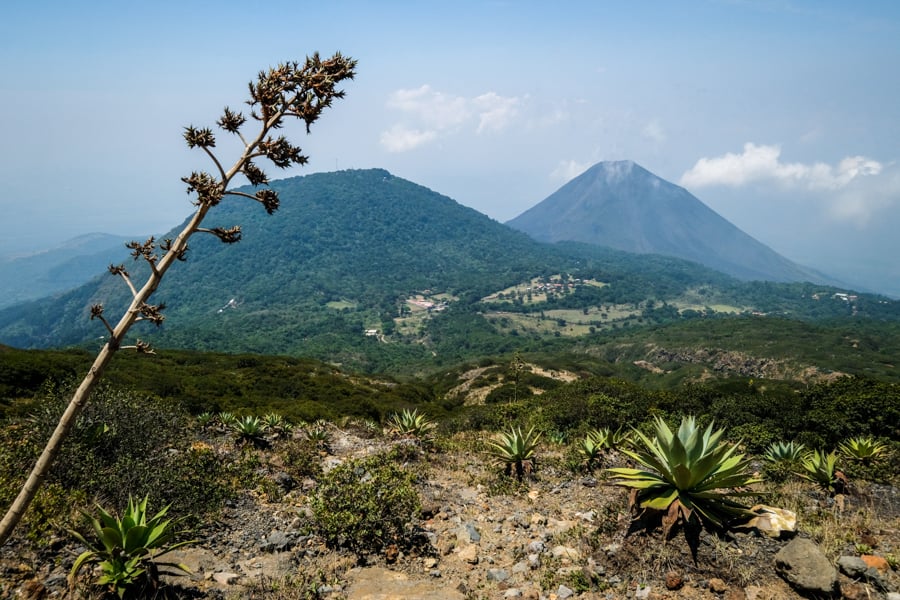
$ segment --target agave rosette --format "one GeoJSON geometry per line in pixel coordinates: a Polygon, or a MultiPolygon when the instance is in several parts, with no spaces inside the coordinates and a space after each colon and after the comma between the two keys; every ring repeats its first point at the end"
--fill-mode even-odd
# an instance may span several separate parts
{"type": "Polygon", "coordinates": [[[520,480],[525,473],[533,471],[535,460],[535,453],[541,437],[541,433],[535,431],[534,427],[530,428],[527,433],[523,433],[521,428],[512,427],[506,432],[501,432],[496,439],[487,441],[491,455],[496,461],[505,466],[505,471],[508,476],[514,467],[517,476],[520,480]]]}
{"type": "Polygon", "coordinates": [[[684,417],[677,431],[673,433],[662,419],[656,417],[656,436],[652,439],[635,429],[636,448],[620,450],[640,464],[643,468],[608,468],[615,479],[614,484],[634,489],[633,501],[643,509],[666,512],[663,522],[666,535],[676,522],[683,520],[687,522],[695,518],[707,526],[726,528],[733,520],[752,516],[751,511],[731,498],[757,494],[751,491],[738,489],[760,481],[750,471],[750,461],[737,451],[737,446],[722,442],[723,429],[714,431],[712,422],[704,431],[698,428],[693,417],[684,417]]]}

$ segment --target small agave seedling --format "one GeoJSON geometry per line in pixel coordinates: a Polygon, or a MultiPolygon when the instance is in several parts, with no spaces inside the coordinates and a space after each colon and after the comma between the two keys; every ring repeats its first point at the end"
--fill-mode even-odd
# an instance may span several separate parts
{"type": "Polygon", "coordinates": [[[285,420],[280,414],[274,413],[265,414],[262,419],[264,425],[267,430],[276,431],[283,431],[285,420]]]}
{"type": "Polygon", "coordinates": [[[70,580],[74,580],[85,565],[94,563],[99,565],[102,575],[94,582],[122,598],[143,582],[150,582],[155,588],[159,578],[159,567],[174,568],[190,574],[189,568],[183,564],[157,561],[161,556],[186,545],[195,543],[195,540],[173,543],[176,533],[174,521],[166,518],[169,505],[150,517],[147,511],[148,497],[138,502],[130,498],[125,512],[121,518],[115,517],[98,505],[99,519],[85,513],[92,527],[95,538],[89,539],[76,531],[70,531],[71,535],[88,548],[77,557],[70,572],[70,580]]]}
{"type": "Polygon", "coordinates": [[[512,427],[506,432],[500,433],[494,440],[488,441],[490,454],[497,462],[504,466],[504,474],[510,476],[514,469],[517,479],[522,480],[526,473],[531,473],[535,470],[536,462],[535,452],[541,437],[541,433],[535,431],[534,427],[530,428],[527,433],[523,433],[521,428],[512,427]]]}
{"type": "Polygon", "coordinates": [[[596,430],[588,433],[579,443],[577,447],[578,452],[581,457],[584,467],[590,471],[599,466],[603,456],[603,453],[607,445],[606,440],[608,431],[600,430],[596,430]]]}
{"type": "Polygon", "coordinates": [[[833,451],[826,455],[823,450],[815,450],[804,455],[800,462],[801,471],[797,475],[816,484],[825,491],[832,495],[841,491],[845,486],[846,479],[837,471],[838,454],[833,451]]]}
{"type": "Polygon", "coordinates": [[[260,444],[263,440],[263,435],[265,428],[263,421],[258,416],[244,416],[236,419],[231,428],[237,433],[240,440],[245,442],[249,442],[255,444],[260,444]]]}

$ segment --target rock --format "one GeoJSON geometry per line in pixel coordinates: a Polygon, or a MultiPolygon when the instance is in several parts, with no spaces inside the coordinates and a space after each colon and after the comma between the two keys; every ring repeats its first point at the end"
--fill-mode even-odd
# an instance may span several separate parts
{"type": "Polygon", "coordinates": [[[503,597],[506,598],[518,598],[524,596],[521,590],[517,588],[509,588],[504,592],[503,597]]]}
{"type": "Polygon", "coordinates": [[[868,567],[864,560],[855,556],[840,556],[837,563],[840,572],[851,578],[858,578],[863,577],[868,567]]]}
{"type": "Polygon", "coordinates": [[[650,596],[652,590],[651,586],[642,585],[638,585],[634,595],[634,598],[638,600],[647,600],[650,596]]]}
{"type": "MultiPolygon", "coordinates": [[[[882,591],[886,591],[888,587],[886,583],[881,576],[883,572],[878,567],[881,563],[877,560],[871,559],[879,559],[884,562],[885,572],[889,567],[882,557],[864,555],[863,557],[846,556],[842,556],[838,559],[837,564],[840,572],[849,577],[856,580],[862,580],[871,584],[882,591]]],[[[846,597],[846,590],[843,590],[846,597]]]]}
{"type": "Polygon", "coordinates": [[[775,570],[785,581],[801,594],[830,597],[836,595],[838,591],[838,581],[837,572],[816,544],[806,538],[796,538],[783,547],[775,556],[775,570]]]}
{"type": "Polygon", "coordinates": [[[888,572],[890,568],[889,564],[883,557],[875,555],[863,555],[860,558],[869,568],[873,568],[883,574],[888,572]]]}
{"type": "Polygon", "coordinates": [[[294,544],[293,536],[289,534],[279,531],[275,531],[265,538],[260,545],[260,550],[263,552],[282,552],[290,550],[294,544]]]}
{"type": "Polygon", "coordinates": [[[577,549],[561,545],[559,545],[554,547],[551,551],[552,557],[560,559],[564,562],[568,561],[571,562],[578,562],[581,558],[581,554],[577,549]]]}
{"type": "Polygon", "coordinates": [[[468,523],[457,530],[456,536],[458,542],[473,543],[478,543],[481,539],[481,535],[473,523],[468,523]]]}
{"type": "Polygon", "coordinates": [[[501,582],[509,579],[509,573],[504,569],[499,569],[493,568],[487,570],[487,577],[488,581],[501,582]]]}
{"type": "Polygon", "coordinates": [[[711,578],[708,582],[708,586],[711,591],[718,594],[722,594],[726,592],[728,588],[727,584],[723,580],[719,578],[711,578]]]}
{"type": "Polygon", "coordinates": [[[540,554],[529,554],[527,557],[529,567],[533,570],[540,568],[541,564],[540,554]]]}
{"type": "Polygon", "coordinates": [[[240,577],[238,574],[230,572],[217,572],[212,575],[213,580],[217,583],[221,585],[234,585],[239,581],[240,577]]]}
{"type": "Polygon", "coordinates": [[[886,600],[900,600],[900,593],[896,592],[888,592],[886,595],[886,600]]]}
{"type": "Polygon", "coordinates": [[[426,569],[432,569],[436,567],[438,562],[436,558],[432,557],[426,557],[423,561],[423,567],[426,569]]]}
{"type": "Polygon", "coordinates": [[[400,554],[398,546],[395,544],[389,544],[385,549],[385,559],[388,564],[392,564],[398,559],[400,554]]]}
{"type": "Polygon", "coordinates": [[[680,589],[683,585],[683,579],[679,573],[673,571],[669,571],[665,577],[665,585],[668,590],[672,591],[680,589]]]}
{"type": "Polygon", "coordinates": [[[558,599],[563,600],[573,597],[575,593],[572,589],[566,586],[561,584],[557,590],[556,594],[558,599]]]}
{"type": "Polygon", "coordinates": [[[545,549],[545,544],[541,541],[532,541],[528,546],[528,550],[530,553],[541,554],[545,549]]]}
{"type": "Polygon", "coordinates": [[[749,510],[758,514],[745,523],[736,526],[736,528],[747,529],[754,529],[762,534],[772,538],[778,538],[795,534],[797,530],[797,524],[796,513],[790,510],[762,505],[755,505],[749,510]]]}
{"type": "Polygon", "coordinates": [[[524,561],[519,561],[513,565],[512,570],[512,574],[519,574],[526,573],[531,569],[528,563],[524,561]]]}
{"type": "Polygon", "coordinates": [[[478,564],[479,560],[477,548],[474,544],[469,544],[458,551],[458,556],[462,561],[473,565],[478,564]]]}
{"type": "Polygon", "coordinates": [[[274,479],[275,483],[285,492],[291,491],[294,487],[295,483],[292,477],[287,473],[282,471],[275,474],[274,479]]]}

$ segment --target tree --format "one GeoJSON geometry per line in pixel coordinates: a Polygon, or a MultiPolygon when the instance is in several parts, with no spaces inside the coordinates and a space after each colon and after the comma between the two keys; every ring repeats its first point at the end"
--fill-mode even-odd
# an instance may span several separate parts
{"type": "Polygon", "coordinates": [[[225,243],[237,243],[241,237],[241,226],[207,229],[200,226],[208,212],[228,196],[243,197],[260,203],[270,215],[280,206],[277,193],[268,187],[268,177],[253,161],[258,158],[266,158],[279,168],[306,164],[309,158],[282,135],[272,135],[290,117],[303,120],[307,133],[323,111],[345,94],[336,85],[355,76],[356,61],[338,53],[324,60],[316,53],[302,62],[288,62],[259,73],[256,81],[249,84],[250,118],[260,126],[254,137],[245,137],[242,130],[248,119],[243,114],[226,107],[217,123],[219,128],[238,137],[244,146],[242,153],[227,170],[213,152],[216,144],[215,135],[210,128],[185,127],[184,137],[188,147],[202,149],[214,164],[215,174],[200,171],[183,178],[189,194],[194,194],[196,210],[177,238],[159,242],[152,237],[144,242],[129,242],[134,260],[143,260],[151,270],[143,287],[136,288],[124,265],[110,265],[109,270],[112,275],[121,277],[132,293],[133,299],[115,327],[105,318],[102,304],[91,306],[90,317],[101,321],[109,333],[108,339],[77,389],[24,485],[0,522],[0,546],[6,542],[40,487],[67,436],[115,352],[127,347],[141,353],[153,353],[152,349],[139,339],[133,345],[123,346],[127,332],[137,321],[148,321],[158,326],[164,321],[164,304],[154,305],[149,302],[169,268],[176,262],[186,260],[189,238],[196,233],[213,234],[225,243]],[[244,175],[252,186],[260,188],[253,195],[228,188],[237,175],[244,175]]]}

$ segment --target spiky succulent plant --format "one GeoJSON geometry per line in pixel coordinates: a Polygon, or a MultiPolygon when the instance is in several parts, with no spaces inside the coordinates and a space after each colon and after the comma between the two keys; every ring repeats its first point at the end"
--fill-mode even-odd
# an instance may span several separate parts
{"type": "Polygon", "coordinates": [[[642,509],[662,512],[664,533],[667,537],[673,525],[681,523],[724,529],[734,520],[752,516],[748,509],[731,498],[754,495],[754,492],[739,489],[759,481],[750,470],[750,461],[737,451],[737,446],[722,441],[724,430],[713,430],[712,422],[705,430],[700,429],[691,415],[683,418],[677,432],[673,433],[662,419],[657,416],[655,423],[656,435],[652,438],[635,429],[636,440],[634,449],[621,449],[624,453],[639,463],[642,468],[611,468],[607,470],[614,478],[614,484],[635,489],[633,500],[642,509]]]}
{"type": "Polygon", "coordinates": [[[772,442],[767,448],[764,454],[764,459],[772,463],[789,462],[795,462],[800,460],[804,454],[805,446],[801,443],[795,443],[793,440],[788,442],[772,442]]]}
{"type": "Polygon", "coordinates": [[[534,471],[536,463],[536,450],[542,434],[532,427],[525,433],[518,427],[511,427],[508,431],[498,434],[496,438],[487,442],[491,456],[504,467],[504,474],[508,476],[515,472],[516,477],[521,480],[526,474],[534,471]]]}
{"type": "Polygon", "coordinates": [[[397,435],[413,438],[424,441],[429,437],[437,425],[424,414],[418,412],[418,409],[409,410],[404,408],[401,412],[393,414],[388,421],[388,428],[397,435]]]}
{"type": "Polygon", "coordinates": [[[860,436],[849,439],[839,444],[839,451],[845,456],[849,458],[866,464],[870,463],[888,450],[888,445],[870,436],[860,436]]]}

